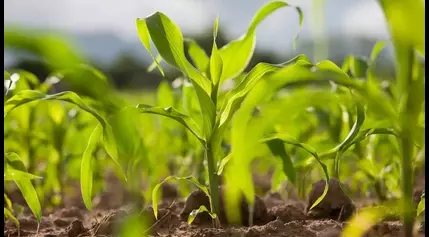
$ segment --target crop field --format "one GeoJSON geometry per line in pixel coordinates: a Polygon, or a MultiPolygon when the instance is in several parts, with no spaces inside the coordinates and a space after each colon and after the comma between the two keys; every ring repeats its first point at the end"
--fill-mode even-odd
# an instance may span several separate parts
{"type": "MultiPolygon", "coordinates": [[[[6,69],[4,76],[4,236],[201,236],[278,236],[293,237],[424,236],[425,92],[424,2],[419,0],[378,0],[388,24],[390,40],[377,42],[369,55],[349,55],[340,66],[329,60],[314,62],[305,55],[297,55],[286,62],[275,64],[260,62],[253,67],[247,67],[254,52],[258,25],[272,13],[283,8],[294,8],[301,25],[304,17],[300,8],[281,1],[269,2],[257,11],[242,36],[220,48],[216,43],[219,24],[218,17],[213,24],[213,43],[211,52],[205,52],[194,40],[185,38],[177,25],[164,13],[156,12],[144,18],[136,18],[136,36],[153,59],[153,63],[147,70],[164,75],[166,63],[182,74],[173,81],[165,79],[154,92],[118,91],[102,71],[91,65],[60,36],[21,28],[5,28],[5,49],[17,50],[44,60],[53,72],[48,78],[38,78],[33,73],[18,68],[6,69]],[[375,71],[378,55],[388,46],[394,48],[395,78],[380,78],[375,71]]],[[[290,37],[299,41],[298,34],[290,37]]]]}

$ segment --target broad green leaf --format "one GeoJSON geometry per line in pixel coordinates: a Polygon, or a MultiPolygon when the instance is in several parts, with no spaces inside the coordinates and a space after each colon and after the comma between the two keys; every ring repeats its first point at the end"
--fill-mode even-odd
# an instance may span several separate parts
{"type": "Polygon", "coordinates": [[[137,107],[140,111],[142,113],[146,113],[155,114],[167,117],[173,119],[178,122],[182,124],[184,126],[203,144],[205,144],[205,139],[201,136],[200,131],[195,123],[191,118],[186,115],[185,115],[170,107],[166,108],[163,108],[146,105],[142,104],[138,104],[137,107]]]}
{"type": "Polygon", "coordinates": [[[150,48],[148,46],[149,38],[152,40],[162,58],[169,64],[178,69],[182,72],[197,84],[208,94],[210,93],[210,81],[202,75],[199,71],[192,66],[186,58],[184,52],[184,40],[181,32],[177,25],[161,12],[156,12],[144,19],[137,19],[137,23],[139,34],[143,34],[143,38],[145,42],[144,45],[149,52],[150,48]]]}
{"type": "Polygon", "coordinates": [[[81,187],[81,191],[84,203],[87,209],[90,210],[92,209],[92,201],[93,179],[93,167],[92,163],[93,161],[92,157],[96,147],[98,141],[102,135],[102,127],[99,123],[91,134],[89,138],[87,146],[83,154],[81,162],[81,173],[80,177],[81,187]]]}
{"type": "Polygon", "coordinates": [[[214,104],[210,97],[211,93],[211,81],[189,63],[184,53],[184,40],[180,29],[166,16],[159,12],[157,12],[144,19],[138,19],[137,22],[143,21],[152,40],[162,58],[169,64],[178,69],[187,77],[191,80],[199,100],[201,111],[201,115],[203,119],[203,129],[204,135],[207,139],[211,136],[212,128],[214,124],[214,120],[216,113],[216,109],[214,104]]]}
{"type": "Polygon", "coordinates": [[[216,214],[211,212],[204,206],[200,206],[198,209],[192,210],[193,211],[189,214],[188,221],[187,219],[188,224],[192,224],[198,214],[205,212],[206,212],[214,219],[218,218],[216,214]]]}
{"type": "Polygon", "coordinates": [[[196,67],[200,72],[206,72],[208,67],[209,67],[210,60],[206,53],[194,40],[190,39],[185,39],[188,44],[188,53],[192,61],[196,67]]]}
{"type": "Polygon", "coordinates": [[[385,206],[367,207],[359,210],[354,216],[346,225],[344,229],[341,234],[342,237],[359,237],[364,236],[365,233],[370,230],[371,227],[382,221],[386,217],[394,215],[397,215],[397,211],[394,210],[398,209],[393,205],[387,205],[385,206]]]}
{"type": "Polygon", "coordinates": [[[281,139],[275,139],[268,141],[267,144],[271,152],[274,156],[279,158],[282,162],[283,166],[283,171],[286,176],[287,176],[291,183],[296,184],[296,171],[290,156],[288,155],[283,142],[281,139]]]}
{"type": "Polygon", "coordinates": [[[301,55],[290,61],[295,61],[295,63],[291,66],[280,69],[269,78],[274,87],[284,87],[296,84],[302,84],[300,85],[310,84],[316,82],[329,81],[339,85],[347,87],[355,92],[359,100],[367,101],[368,107],[379,114],[389,119],[392,123],[397,125],[398,121],[398,118],[394,104],[388,96],[376,86],[373,84],[358,80],[351,80],[345,72],[331,61],[325,60],[314,65],[311,64],[305,56],[301,55]]]}
{"type": "Polygon", "coordinates": [[[73,67],[81,63],[85,63],[86,62],[81,53],[70,40],[61,35],[50,32],[45,32],[28,28],[14,27],[6,27],[4,30],[4,49],[12,49],[31,54],[34,56],[39,56],[46,60],[50,67],[55,70],[73,67]]]}
{"type": "Polygon", "coordinates": [[[211,97],[213,98],[217,98],[217,89],[219,82],[221,78],[223,63],[222,58],[217,46],[216,41],[218,29],[218,24],[219,18],[217,17],[214,24],[213,29],[213,43],[211,55],[210,60],[210,77],[212,82],[215,86],[213,93],[216,93],[211,97]]]}
{"type": "Polygon", "coordinates": [[[13,168],[8,165],[6,165],[4,173],[4,180],[7,181],[18,181],[27,180],[38,179],[42,179],[42,177],[38,176],[22,171],[18,170],[13,168]]]}
{"type": "MultiPolygon", "coordinates": [[[[229,43],[220,49],[220,52],[223,62],[222,76],[220,82],[231,79],[241,74],[245,69],[250,61],[254,51],[255,45],[255,32],[258,25],[267,17],[272,13],[277,10],[283,7],[290,6],[288,3],[280,1],[273,1],[263,6],[255,15],[251,23],[248,28],[247,32],[241,37],[229,43]]],[[[302,12],[299,8],[295,7],[299,15],[300,23],[301,28],[303,16],[302,12]]]]}
{"type": "Polygon", "coordinates": [[[148,69],[148,71],[153,71],[155,65],[163,76],[165,75],[163,70],[160,64],[160,60],[162,59],[162,55],[159,55],[155,58],[153,55],[151,48],[150,41],[150,36],[147,25],[145,20],[141,19],[136,19],[136,24],[138,35],[142,43],[152,58],[154,62],[148,69]]]}
{"type": "Polygon", "coordinates": [[[4,217],[8,219],[11,219],[14,223],[17,228],[18,234],[19,232],[18,236],[20,233],[20,224],[18,220],[12,213],[12,212],[5,207],[4,208],[4,217]]]}
{"type": "Polygon", "coordinates": [[[199,101],[202,120],[203,122],[203,130],[204,136],[206,140],[210,138],[212,136],[213,128],[215,123],[216,117],[216,108],[214,103],[212,99],[204,92],[202,88],[198,85],[194,83],[194,85],[193,85],[199,101]]]}
{"type": "Polygon", "coordinates": [[[260,63],[254,67],[247,75],[240,84],[227,94],[221,109],[219,120],[219,128],[230,119],[235,112],[239,107],[247,93],[256,85],[258,81],[268,74],[273,72],[279,69],[281,67],[278,65],[273,65],[264,63],[260,63]]]}
{"type": "MultiPolygon", "coordinates": [[[[27,204],[35,216],[38,223],[40,223],[41,219],[42,212],[41,207],[39,200],[38,195],[33,185],[29,179],[23,179],[21,180],[15,180],[15,182],[22,194],[27,204]]],[[[5,157],[8,162],[9,165],[15,169],[26,173],[27,171],[20,157],[15,153],[13,153],[9,152],[4,154],[5,157]]]]}
{"type": "Polygon", "coordinates": [[[393,39],[395,45],[408,45],[414,48],[424,56],[425,54],[425,6],[424,1],[420,0],[413,1],[405,0],[378,0],[379,4],[380,4],[386,18],[388,24],[388,28],[393,39]]]}
{"type": "Polygon", "coordinates": [[[168,181],[173,180],[180,181],[184,180],[189,182],[195,185],[205,193],[209,198],[209,199],[211,203],[211,198],[208,190],[205,186],[198,182],[199,181],[192,176],[184,177],[167,176],[162,182],[161,182],[157,184],[154,188],[152,192],[152,204],[154,212],[155,217],[158,218],[158,208],[157,210],[159,200],[158,199],[158,194],[157,196],[158,191],[162,184],[168,181]]]}
{"type": "Polygon", "coordinates": [[[311,154],[318,162],[322,168],[324,172],[326,180],[326,183],[324,191],[320,197],[316,200],[310,208],[310,210],[312,209],[320,203],[323,199],[328,191],[328,185],[329,175],[327,167],[320,159],[318,154],[314,148],[307,144],[298,142],[293,138],[287,135],[281,134],[276,134],[274,135],[263,139],[259,142],[265,143],[274,140],[280,140],[285,143],[288,144],[295,146],[304,150],[311,154]]]}

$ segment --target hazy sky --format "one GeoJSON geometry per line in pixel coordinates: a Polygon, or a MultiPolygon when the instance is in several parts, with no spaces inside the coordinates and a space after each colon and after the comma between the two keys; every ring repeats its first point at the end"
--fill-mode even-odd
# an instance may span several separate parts
{"type": "MultiPolygon", "coordinates": [[[[211,25],[216,16],[219,15],[221,25],[234,35],[239,35],[244,32],[253,15],[260,6],[270,1],[264,0],[130,0],[124,1],[108,0],[4,0],[5,14],[5,24],[10,23],[46,28],[59,29],[71,32],[100,31],[107,31],[116,33],[125,39],[131,39],[136,37],[135,26],[135,18],[144,17],[156,11],[162,11],[170,17],[186,32],[197,32],[206,27],[211,25]]],[[[375,0],[324,0],[325,4],[325,14],[327,26],[330,32],[373,35],[377,37],[382,37],[386,34],[384,18],[380,8],[375,0]]],[[[298,20],[297,13],[291,8],[286,8],[277,12],[264,22],[261,31],[261,40],[269,43],[274,40],[291,39],[288,35],[297,31],[298,20]]],[[[305,15],[303,34],[309,34],[312,26],[312,17],[314,2],[323,0],[289,0],[288,3],[302,7],[305,15]]]]}
{"type": "MultiPolygon", "coordinates": [[[[125,41],[130,42],[138,41],[135,25],[135,18],[144,17],[156,11],[163,12],[179,25],[184,33],[197,33],[211,26],[216,16],[220,16],[220,26],[233,38],[238,37],[244,33],[255,12],[270,0],[129,0],[123,1],[111,0],[4,0],[5,24],[16,24],[34,27],[59,30],[69,33],[83,33],[87,32],[96,33],[113,33],[125,41]]],[[[376,0],[288,0],[289,4],[301,7],[304,13],[304,22],[300,38],[313,37],[314,29],[319,29],[324,26],[319,22],[314,22],[314,2],[319,1],[324,1],[324,17],[326,33],[352,37],[357,36],[366,36],[382,39],[387,38],[387,31],[384,17],[376,0]]],[[[292,42],[298,29],[298,15],[293,8],[285,8],[276,12],[263,22],[257,32],[257,48],[273,51],[285,52],[292,48],[292,42]]]]}

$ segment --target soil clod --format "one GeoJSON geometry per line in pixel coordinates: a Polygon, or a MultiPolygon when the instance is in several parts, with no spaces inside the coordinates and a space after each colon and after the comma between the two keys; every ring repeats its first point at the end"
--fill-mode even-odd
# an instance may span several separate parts
{"type": "Polygon", "coordinates": [[[86,230],[82,222],[83,221],[78,220],[74,220],[69,227],[68,226],[67,233],[68,237],[77,237],[81,234],[85,232],[86,232],[86,230]]]}
{"type": "Polygon", "coordinates": [[[325,188],[326,180],[321,180],[313,184],[312,188],[309,194],[308,203],[306,210],[307,216],[313,219],[323,219],[327,218],[340,221],[345,221],[351,217],[354,213],[356,209],[352,201],[343,191],[340,186],[340,182],[336,179],[329,179],[329,188],[327,193],[323,200],[315,207],[311,211],[310,208],[317,199],[322,195],[325,188]]]}
{"type": "MultiPolygon", "coordinates": [[[[180,215],[181,219],[185,221],[187,220],[189,215],[193,210],[197,209],[202,205],[209,209],[210,209],[210,205],[209,198],[204,192],[200,190],[196,190],[190,194],[186,200],[185,205],[180,215]]],[[[253,217],[253,224],[258,225],[265,224],[271,220],[268,214],[264,201],[257,196],[255,196],[255,203],[253,217]]],[[[242,221],[242,225],[248,226],[249,220],[249,209],[247,201],[243,196],[240,205],[240,213],[242,221]]],[[[220,187],[220,200],[219,221],[224,224],[228,223],[227,216],[225,208],[225,204],[223,196],[223,187],[220,187]]],[[[196,224],[211,222],[211,218],[210,215],[204,212],[199,214],[195,219],[196,224]]]]}
{"type": "Polygon", "coordinates": [[[268,210],[268,214],[272,219],[276,219],[277,217],[282,221],[286,223],[297,220],[303,220],[307,219],[307,218],[304,212],[302,212],[299,208],[294,205],[288,205],[282,204],[284,205],[279,205],[272,208],[268,210]]]}

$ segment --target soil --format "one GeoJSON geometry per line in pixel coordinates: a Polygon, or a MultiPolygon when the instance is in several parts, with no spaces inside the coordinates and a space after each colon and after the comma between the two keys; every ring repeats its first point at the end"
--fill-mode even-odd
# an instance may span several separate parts
{"type": "MultiPolygon", "coordinates": [[[[21,224],[20,236],[45,236],[50,237],[57,236],[72,237],[95,236],[117,236],[118,227],[128,214],[138,212],[149,221],[149,228],[140,236],[158,236],[221,237],[225,236],[238,237],[276,236],[295,237],[334,237],[339,236],[348,218],[362,205],[352,202],[347,196],[342,193],[337,180],[332,180],[326,198],[316,207],[309,212],[308,208],[323,191],[325,180],[315,182],[307,200],[282,200],[281,195],[277,193],[267,193],[263,198],[256,197],[256,201],[253,226],[247,226],[248,220],[244,218],[242,225],[228,224],[222,200],[220,213],[221,228],[213,228],[212,221],[208,216],[199,215],[193,223],[189,225],[186,221],[190,211],[208,203],[208,197],[200,191],[195,191],[185,200],[177,200],[177,192],[173,185],[165,186],[163,197],[164,201],[158,207],[158,221],[154,216],[152,207],[148,206],[141,211],[138,205],[129,203],[127,199],[127,194],[124,190],[117,188],[115,192],[100,194],[95,210],[89,211],[85,209],[81,201],[77,199],[68,200],[69,203],[57,208],[50,213],[44,213],[40,226],[28,210],[18,218],[21,224]],[[121,196],[122,205],[118,205],[119,201],[109,202],[110,199],[119,200],[116,196],[121,196]]],[[[369,237],[402,236],[402,226],[399,220],[388,220],[375,226],[365,235],[369,237]]],[[[11,220],[5,222],[4,236],[18,236],[18,231],[11,220]]],[[[240,212],[243,217],[247,217],[249,211],[243,198],[240,212]]],[[[424,236],[423,228],[419,229],[417,236],[424,236]]]]}

